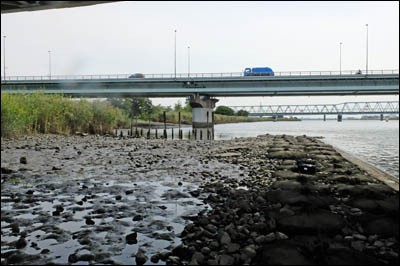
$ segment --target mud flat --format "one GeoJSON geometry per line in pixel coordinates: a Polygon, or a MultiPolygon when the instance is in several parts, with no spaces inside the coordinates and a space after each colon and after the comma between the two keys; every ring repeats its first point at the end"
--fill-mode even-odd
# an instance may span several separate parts
{"type": "Polygon", "coordinates": [[[308,264],[342,264],[377,265],[398,264],[399,237],[398,226],[399,197],[398,192],[370,175],[367,171],[344,159],[340,153],[317,139],[305,136],[269,135],[223,141],[153,140],[100,136],[69,136],[43,135],[16,139],[1,139],[1,264],[40,264],[177,265],[308,264]]]}

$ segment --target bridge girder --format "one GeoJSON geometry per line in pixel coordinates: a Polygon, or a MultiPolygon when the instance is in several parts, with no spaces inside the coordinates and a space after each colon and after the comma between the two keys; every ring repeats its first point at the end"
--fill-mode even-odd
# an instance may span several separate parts
{"type": "Polygon", "coordinates": [[[68,8],[75,7],[92,5],[106,3],[117,2],[121,1],[1,1],[1,14],[28,11],[35,11],[51,9],[62,8],[68,8]]]}
{"type": "Polygon", "coordinates": [[[77,97],[113,97],[117,96],[160,97],[186,97],[196,94],[214,97],[223,96],[227,97],[244,96],[301,96],[324,95],[394,95],[399,93],[399,74],[379,75],[346,77],[336,76],[298,77],[263,77],[252,78],[246,77],[224,78],[167,78],[131,79],[127,78],[117,79],[87,79],[16,80],[2,80],[2,92],[17,93],[42,90],[46,93],[60,93],[77,97]]]}

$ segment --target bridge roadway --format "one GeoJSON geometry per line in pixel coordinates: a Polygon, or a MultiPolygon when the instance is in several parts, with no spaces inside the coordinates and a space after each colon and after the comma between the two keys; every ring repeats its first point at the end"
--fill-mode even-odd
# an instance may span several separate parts
{"type": "Polygon", "coordinates": [[[250,116],[275,116],[284,115],[282,116],[291,115],[317,115],[356,114],[399,114],[399,101],[382,101],[380,102],[348,102],[337,104],[320,104],[298,105],[275,105],[253,106],[231,106],[229,107],[236,111],[243,110],[248,112],[250,116]]]}
{"type": "Polygon", "coordinates": [[[324,95],[376,95],[399,94],[399,70],[382,71],[370,71],[368,75],[359,75],[354,72],[341,74],[329,72],[287,72],[275,73],[275,76],[258,76],[244,77],[242,73],[190,74],[190,78],[187,74],[179,74],[175,77],[170,74],[148,75],[144,78],[128,78],[128,75],[77,76],[51,77],[8,77],[0,82],[2,92],[16,93],[37,91],[41,90],[47,93],[60,93],[74,97],[127,97],[131,96],[142,97],[184,97],[196,95],[204,95],[210,97],[223,96],[227,97],[242,96],[301,96],[324,95]]]}

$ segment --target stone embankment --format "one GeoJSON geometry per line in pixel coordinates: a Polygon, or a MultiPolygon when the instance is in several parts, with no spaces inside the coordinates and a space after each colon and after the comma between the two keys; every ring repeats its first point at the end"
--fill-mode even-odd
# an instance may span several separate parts
{"type": "Polygon", "coordinates": [[[226,265],[309,264],[398,265],[399,235],[399,196],[397,192],[345,159],[333,148],[317,139],[304,136],[270,135],[225,141],[149,140],[124,138],[86,136],[64,137],[51,135],[1,141],[2,181],[2,264],[85,263],[110,264],[226,265]]]}

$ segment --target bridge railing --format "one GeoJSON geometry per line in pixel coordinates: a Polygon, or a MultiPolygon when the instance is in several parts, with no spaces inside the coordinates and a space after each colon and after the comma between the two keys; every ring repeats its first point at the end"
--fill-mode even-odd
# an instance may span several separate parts
{"type": "MultiPolygon", "coordinates": [[[[87,80],[110,79],[132,79],[139,80],[144,78],[130,78],[131,74],[97,74],[95,75],[56,75],[48,76],[50,75],[36,76],[11,76],[1,77],[1,81],[35,81],[58,80],[87,80]]],[[[283,77],[291,77],[322,76],[337,76],[360,75],[376,75],[395,74],[399,74],[399,69],[395,70],[368,70],[368,73],[358,70],[334,71],[290,71],[274,72],[274,76],[283,77]]],[[[181,79],[186,78],[225,78],[244,77],[243,72],[224,72],[222,73],[186,73],[148,74],[143,74],[145,78],[143,79],[173,79],[177,78],[181,79]]],[[[257,78],[257,76],[251,76],[250,78],[257,78]]],[[[264,78],[266,76],[260,76],[264,78]]]]}

